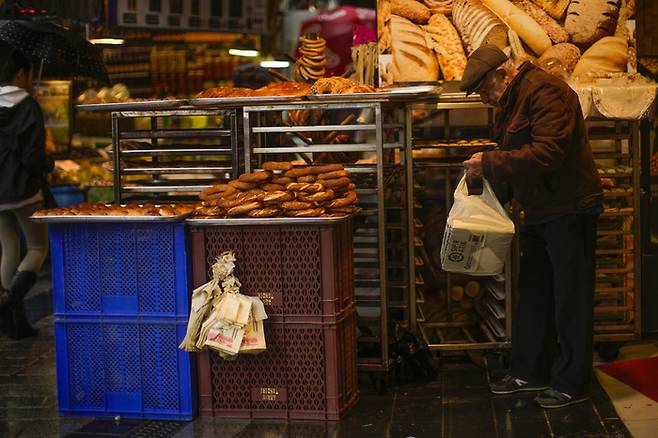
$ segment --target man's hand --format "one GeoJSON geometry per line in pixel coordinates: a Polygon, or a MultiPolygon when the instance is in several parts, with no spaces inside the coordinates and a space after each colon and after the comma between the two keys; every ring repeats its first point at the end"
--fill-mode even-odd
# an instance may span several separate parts
{"type": "Polygon", "coordinates": [[[471,158],[463,163],[463,164],[466,169],[466,173],[467,177],[474,178],[482,178],[482,151],[474,154],[471,158]]]}

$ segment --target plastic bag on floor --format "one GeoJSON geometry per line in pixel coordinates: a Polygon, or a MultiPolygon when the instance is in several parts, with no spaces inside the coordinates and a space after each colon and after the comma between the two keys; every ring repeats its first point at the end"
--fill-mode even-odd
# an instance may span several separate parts
{"type": "Polygon", "coordinates": [[[483,178],[483,191],[481,195],[469,195],[465,175],[458,185],[454,193],[454,202],[448,217],[441,250],[441,261],[442,267],[445,271],[473,275],[494,275],[502,272],[503,268],[515,230],[514,224],[497,199],[488,181],[483,178]]]}

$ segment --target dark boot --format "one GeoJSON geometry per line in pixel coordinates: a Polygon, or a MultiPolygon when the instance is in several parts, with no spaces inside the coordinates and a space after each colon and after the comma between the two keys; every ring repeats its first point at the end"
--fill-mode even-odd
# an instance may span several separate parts
{"type": "Polygon", "coordinates": [[[0,287],[0,334],[8,335],[13,325],[12,320],[12,303],[11,296],[8,290],[0,287]]]}
{"type": "Polygon", "coordinates": [[[12,300],[11,309],[11,326],[9,330],[8,336],[13,339],[20,339],[38,334],[38,330],[31,326],[25,314],[24,299],[27,294],[36,282],[37,278],[36,273],[28,271],[19,271],[13,279],[9,292],[12,300]]]}

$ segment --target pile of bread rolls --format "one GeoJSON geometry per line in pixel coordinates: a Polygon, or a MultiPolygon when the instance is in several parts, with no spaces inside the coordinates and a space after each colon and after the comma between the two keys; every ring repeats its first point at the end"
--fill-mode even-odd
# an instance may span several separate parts
{"type": "Polygon", "coordinates": [[[383,0],[378,2],[378,18],[380,42],[380,53],[391,55],[391,62],[383,75],[395,82],[434,81],[438,79],[461,80],[467,56],[483,44],[495,44],[517,61],[529,60],[551,72],[566,77],[626,72],[629,64],[633,69],[636,62],[635,47],[635,35],[627,29],[626,21],[635,17],[635,0],[383,0]]]}
{"type": "Polygon", "coordinates": [[[294,75],[296,80],[301,82],[308,81],[314,81],[324,76],[326,70],[327,58],[325,51],[326,47],[326,41],[322,38],[316,35],[306,35],[299,38],[301,45],[299,49],[301,56],[296,62],[294,66],[294,75]]]}
{"type": "Polygon", "coordinates": [[[36,211],[33,216],[60,216],[64,215],[77,216],[138,216],[169,217],[190,214],[193,210],[194,206],[189,204],[140,204],[130,203],[125,205],[96,203],[97,204],[83,203],[77,206],[62,207],[36,211]]]}
{"type": "Polygon", "coordinates": [[[295,167],[289,162],[265,162],[262,166],[263,170],[241,175],[238,179],[215,185],[199,193],[201,204],[195,208],[195,215],[204,216],[264,218],[281,217],[338,217],[358,212],[356,187],[350,178],[350,173],[340,164],[332,164],[313,166],[295,167]]]}

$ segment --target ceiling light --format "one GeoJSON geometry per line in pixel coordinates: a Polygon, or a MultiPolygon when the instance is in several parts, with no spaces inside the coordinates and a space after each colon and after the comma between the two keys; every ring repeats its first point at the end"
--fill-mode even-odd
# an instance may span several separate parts
{"type": "Polygon", "coordinates": [[[119,45],[124,44],[125,40],[124,39],[114,38],[97,38],[93,39],[90,39],[89,42],[93,44],[106,45],[119,45]]]}
{"type": "Polygon", "coordinates": [[[229,49],[229,54],[235,56],[252,57],[256,57],[260,55],[259,51],[255,50],[234,49],[229,49]]]}
{"type": "Polygon", "coordinates": [[[271,60],[267,61],[262,61],[260,64],[261,67],[266,68],[271,68],[280,69],[287,68],[290,66],[290,62],[286,61],[282,61],[271,60]]]}

